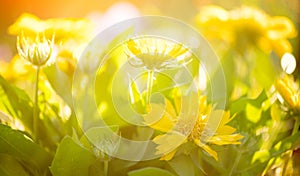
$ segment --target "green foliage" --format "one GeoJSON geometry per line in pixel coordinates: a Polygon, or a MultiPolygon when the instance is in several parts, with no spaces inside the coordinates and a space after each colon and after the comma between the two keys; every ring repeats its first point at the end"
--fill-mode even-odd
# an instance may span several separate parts
{"type": "MultiPolygon", "coordinates": [[[[133,37],[134,28],[130,27],[114,37],[104,48],[102,53],[98,53],[98,58],[100,69],[96,71],[97,62],[79,62],[75,70],[62,71],[57,63],[42,66],[37,88],[38,102],[31,98],[34,91],[26,84],[17,85],[18,78],[14,82],[0,75],[0,175],[6,176],[15,175],[94,176],[98,175],[139,176],[176,176],[229,175],[272,175],[276,170],[288,170],[288,165],[292,160],[295,151],[299,151],[300,142],[300,116],[298,107],[300,96],[298,81],[286,90],[291,97],[278,98],[279,91],[274,90],[274,83],[281,73],[278,67],[280,61],[274,61],[273,55],[256,46],[251,36],[241,36],[236,42],[242,42],[242,46],[223,46],[216,51],[220,58],[220,64],[208,75],[207,86],[202,92],[193,90],[192,85],[199,79],[199,68],[203,59],[191,54],[191,61],[181,67],[167,68],[160,70],[151,70],[153,74],[150,103],[147,105],[148,76],[149,70],[142,65],[141,68],[125,67],[132,54],[138,54],[137,58],[149,54],[153,57],[152,53],[128,53],[124,44],[129,36],[133,37]],[[137,161],[152,151],[156,156],[161,146],[154,139],[165,132],[154,128],[161,121],[156,121],[151,124],[146,124],[147,118],[155,117],[154,121],[163,115],[162,119],[166,121],[167,125],[174,123],[174,133],[186,133],[186,128],[191,126],[190,121],[183,125],[178,122],[177,115],[183,118],[186,114],[179,111],[185,108],[189,116],[197,116],[199,122],[209,115],[198,114],[202,110],[223,108],[222,103],[218,104],[219,100],[226,100],[224,111],[229,111],[232,119],[228,120],[228,127],[223,131],[237,129],[231,135],[242,135],[244,137],[230,145],[220,142],[219,146],[210,142],[210,131],[218,127],[216,123],[207,125],[200,123],[193,126],[194,138],[187,134],[187,138],[181,145],[176,148],[176,153],[168,161],[161,161],[159,157],[144,161],[137,161]],[[208,100],[198,109],[193,109],[187,104],[191,102],[191,98],[183,102],[180,108],[176,99],[178,95],[185,96],[194,91],[192,95],[199,93],[208,100]],[[135,155],[136,160],[129,161],[116,158],[115,151],[119,154],[135,155]],[[127,141],[150,141],[142,149],[127,141]],[[202,146],[202,143],[217,153],[217,160],[202,146]],[[286,98],[294,103],[294,107],[287,106],[286,98]],[[131,119],[138,120],[140,126],[131,123],[131,119]],[[143,69],[144,72],[137,76],[133,74],[143,69]],[[200,144],[195,144],[196,137],[201,139],[200,144]],[[38,119],[34,119],[35,113],[38,108],[38,119]],[[217,84],[224,81],[226,88],[217,84]],[[248,49],[247,39],[252,42],[248,49]],[[119,104],[116,104],[114,97],[118,98],[119,104]],[[129,68],[131,72],[124,78],[129,68]],[[207,136],[208,141],[201,140],[207,136]],[[33,127],[36,122],[37,130],[33,127]],[[72,75],[76,75],[74,81],[72,75]]],[[[215,133],[220,136],[216,140],[232,136],[222,134],[221,130],[215,133]]],[[[211,122],[215,119],[221,119],[221,115],[210,116],[211,122]]],[[[170,52],[168,46],[162,46],[164,52],[170,52]]],[[[163,57],[165,53],[155,53],[155,57],[163,57]]],[[[56,45],[59,49],[63,50],[74,45],[63,47],[56,45]]],[[[182,47],[172,52],[183,52],[182,47]]],[[[138,44],[131,49],[137,51],[138,44]]],[[[293,168],[300,167],[293,163],[293,168]]],[[[174,142],[166,140],[167,144],[174,142]]],[[[89,56],[82,57],[89,60],[89,56]]],[[[80,43],[75,48],[84,44],[80,43]]]]}
{"type": "Polygon", "coordinates": [[[152,175],[159,176],[174,176],[173,174],[166,170],[164,170],[159,168],[149,167],[145,167],[147,168],[137,169],[139,170],[130,171],[128,174],[128,176],[154,176],[152,175]]]}
{"type": "Polygon", "coordinates": [[[27,94],[22,90],[10,84],[0,75],[0,88],[1,95],[0,103],[3,104],[4,108],[3,110],[8,113],[12,116],[19,119],[21,121],[22,121],[27,130],[32,131],[33,127],[32,124],[33,118],[32,120],[33,114],[33,104],[31,100],[27,94]]]}
{"type": "Polygon", "coordinates": [[[56,176],[60,176],[60,175],[64,176],[79,175],[77,176],[84,175],[89,175],[89,169],[90,167],[96,160],[95,156],[89,151],[81,146],[81,145],[77,143],[71,138],[67,136],[61,141],[61,142],[57,150],[54,158],[50,168],[52,174],[56,176]]]}
{"type": "Polygon", "coordinates": [[[0,175],[3,176],[12,176],[16,175],[29,176],[29,174],[23,167],[19,162],[19,161],[8,155],[1,154],[0,157],[0,175]]]}
{"type": "MultiPolygon", "coordinates": [[[[15,161],[14,162],[12,158],[8,158],[3,155],[3,159],[9,160],[8,161],[7,165],[3,165],[3,170],[7,170],[5,168],[8,164],[19,161],[21,163],[28,166],[27,169],[30,169],[31,174],[37,173],[42,174],[44,174],[47,170],[49,165],[50,165],[52,158],[51,154],[50,154],[38,145],[36,144],[31,140],[26,135],[19,131],[14,130],[7,126],[0,124],[0,154],[5,154],[10,156],[17,160],[15,161]]],[[[17,164],[16,167],[18,167],[17,164]]],[[[12,171],[7,171],[10,172],[12,171]]]]}

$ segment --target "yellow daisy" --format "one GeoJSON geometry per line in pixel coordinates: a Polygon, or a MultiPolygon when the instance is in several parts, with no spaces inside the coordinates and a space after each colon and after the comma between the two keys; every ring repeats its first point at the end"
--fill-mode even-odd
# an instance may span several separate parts
{"type": "Polygon", "coordinates": [[[175,67],[186,63],[191,60],[191,54],[188,49],[181,44],[172,42],[165,39],[159,38],[152,36],[145,36],[140,38],[130,39],[126,44],[125,50],[129,58],[129,62],[132,66],[137,67],[144,67],[150,70],[159,70],[165,68],[175,67]]]}
{"type": "Polygon", "coordinates": [[[179,145],[179,141],[188,142],[192,142],[205,151],[214,158],[218,160],[217,152],[212,149],[208,144],[224,145],[231,144],[240,144],[239,140],[243,138],[243,136],[239,134],[234,133],[236,129],[226,124],[231,120],[229,111],[217,110],[212,110],[211,105],[207,105],[206,97],[200,97],[199,101],[200,101],[197,118],[195,123],[192,123],[193,119],[184,117],[184,114],[180,117],[177,112],[180,112],[181,108],[181,101],[178,97],[174,97],[175,107],[166,99],[166,109],[165,113],[161,119],[153,124],[150,118],[145,117],[145,123],[151,127],[155,129],[166,133],[166,134],[157,136],[152,140],[158,145],[156,155],[164,155],[160,158],[163,160],[168,160],[172,159],[176,152],[179,145]],[[221,116],[221,121],[216,120],[213,124],[210,119],[220,119],[221,116]]]}
{"type": "Polygon", "coordinates": [[[172,41],[166,39],[160,38],[153,36],[143,36],[138,38],[130,39],[126,42],[124,48],[125,52],[128,57],[128,63],[134,67],[139,68],[145,68],[148,70],[146,104],[149,105],[150,103],[150,99],[153,83],[154,76],[155,72],[163,69],[179,67],[190,62],[192,60],[191,53],[188,48],[186,48],[183,44],[172,41]]]}

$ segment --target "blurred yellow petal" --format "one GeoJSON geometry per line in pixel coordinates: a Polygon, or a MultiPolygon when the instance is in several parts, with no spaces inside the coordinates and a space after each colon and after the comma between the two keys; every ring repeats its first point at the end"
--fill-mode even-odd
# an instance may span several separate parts
{"type": "Polygon", "coordinates": [[[297,108],[300,113],[300,91],[298,91],[297,98],[298,103],[297,104],[297,108]]]}
{"type": "Polygon", "coordinates": [[[177,151],[176,149],[167,154],[162,156],[160,159],[161,160],[163,160],[168,161],[172,159],[177,151]]]}
{"type": "Polygon", "coordinates": [[[61,18],[51,19],[45,20],[41,20],[37,17],[31,14],[24,13],[17,19],[15,23],[11,25],[8,29],[9,34],[18,36],[24,33],[28,37],[34,38],[37,33],[44,33],[46,36],[46,38],[51,38],[54,33],[55,35],[55,41],[58,42],[64,41],[69,39],[73,39],[81,41],[88,40],[92,37],[93,33],[93,24],[89,20],[82,18],[83,19],[61,18]]]}
{"type": "Polygon", "coordinates": [[[224,43],[229,44],[235,49],[241,53],[247,52],[250,47],[258,47],[268,54],[272,50],[281,57],[286,52],[291,52],[292,48],[288,38],[294,38],[297,34],[295,27],[291,20],[282,16],[276,16],[274,17],[270,16],[260,9],[246,6],[244,6],[227,11],[220,7],[213,6],[208,6],[201,9],[196,17],[196,23],[200,31],[204,33],[207,38],[212,40],[219,39],[224,43]]]}
{"type": "Polygon", "coordinates": [[[232,134],[230,135],[220,135],[212,136],[208,141],[213,144],[220,145],[237,144],[241,144],[241,142],[237,141],[243,138],[243,136],[239,134],[232,134]]]}
{"type": "Polygon", "coordinates": [[[40,33],[44,31],[47,27],[47,24],[39,19],[39,18],[33,15],[28,13],[24,13],[17,19],[15,23],[11,25],[8,29],[8,33],[12,35],[17,35],[15,36],[21,35],[22,31],[23,32],[27,35],[31,36],[35,36],[37,34],[35,33],[40,33]]]}
{"type": "Polygon", "coordinates": [[[34,73],[34,69],[28,62],[23,59],[22,59],[17,55],[15,55],[9,63],[2,61],[1,60],[0,64],[1,63],[0,73],[5,79],[12,82],[14,81],[23,79],[29,76],[34,73]],[[2,64],[1,62],[3,62],[2,64]]]}
{"type": "Polygon", "coordinates": [[[292,53],[292,46],[288,40],[286,39],[278,39],[280,40],[275,40],[271,41],[271,42],[273,49],[278,56],[281,57],[286,53],[292,53]]]}
{"type": "Polygon", "coordinates": [[[236,129],[228,125],[225,125],[230,122],[234,117],[231,117],[230,119],[230,113],[231,112],[227,111],[225,112],[224,112],[223,116],[219,125],[216,132],[218,134],[231,134],[235,132],[236,130],[236,129]]]}
{"type": "Polygon", "coordinates": [[[56,60],[56,63],[59,69],[65,73],[69,76],[72,77],[75,70],[76,65],[77,61],[73,56],[73,54],[71,52],[67,51],[63,51],[59,53],[56,60]]]}
{"type": "Polygon", "coordinates": [[[152,109],[150,113],[144,116],[145,123],[144,121],[144,123],[152,128],[163,132],[167,132],[171,130],[174,126],[177,120],[177,117],[174,111],[170,106],[173,106],[168,102],[166,102],[166,106],[162,105],[152,104],[152,109]],[[159,112],[164,112],[165,111],[165,112],[161,117],[161,113],[159,112]],[[156,113],[155,115],[155,112],[158,112],[158,114],[156,113]],[[156,118],[161,118],[159,119],[156,118]],[[164,110],[166,109],[166,111],[164,110]]]}
{"type": "Polygon", "coordinates": [[[152,128],[163,132],[167,132],[172,129],[177,122],[178,120],[178,112],[180,112],[181,106],[181,101],[180,97],[175,95],[174,100],[173,98],[174,106],[169,100],[165,101],[166,105],[165,106],[161,105],[152,104],[150,105],[155,107],[151,108],[159,112],[163,112],[164,110],[164,114],[161,116],[158,113],[158,117],[151,113],[144,116],[145,124],[149,125],[152,128]],[[159,117],[162,117],[158,120],[159,117]]]}
{"type": "Polygon", "coordinates": [[[223,8],[219,6],[211,5],[207,6],[206,6],[200,9],[200,13],[196,16],[197,21],[200,21],[198,22],[203,23],[215,20],[220,21],[224,21],[228,20],[228,12],[223,8]]]}
{"type": "Polygon", "coordinates": [[[290,38],[291,38],[296,36],[297,34],[296,30],[291,20],[285,17],[281,16],[275,16],[277,17],[273,17],[268,21],[269,23],[267,29],[267,35],[272,39],[290,38]]]}
{"type": "Polygon", "coordinates": [[[279,93],[288,104],[293,108],[296,106],[295,92],[294,91],[292,88],[292,86],[289,79],[285,78],[286,79],[280,79],[276,80],[275,85],[276,88],[279,93]]]}
{"type": "Polygon", "coordinates": [[[208,146],[200,142],[201,141],[197,139],[193,141],[196,143],[194,144],[196,144],[203,149],[211,156],[216,160],[218,160],[218,157],[217,152],[212,149],[208,146]]]}
{"type": "Polygon", "coordinates": [[[141,53],[141,52],[137,45],[134,41],[135,40],[130,39],[127,44],[127,46],[130,51],[131,52],[135,55],[140,55],[141,53]]]}
{"type": "Polygon", "coordinates": [[[177,44],[177,46],[176,44],[168,54],[170,56],[174,58],[175,58],[189,51],[188,50],[188,49],[183,47],[183,45],[181,44],[177,44]]]}
{"type": "MultiPolygon", "coordinates": [[[[185,142],[186,138],[186,137],[179,133],[174,133],[176,132],[172,133],[167,133],[163,135],[156,136],[152,141],[158,145],[156,148],[157,149],[156,154],[159,155],[166,155],[172,152],[184,142],[185,142]]],[[[170,159],[172,158],[168,157],[166,157],[170,159]]]]}

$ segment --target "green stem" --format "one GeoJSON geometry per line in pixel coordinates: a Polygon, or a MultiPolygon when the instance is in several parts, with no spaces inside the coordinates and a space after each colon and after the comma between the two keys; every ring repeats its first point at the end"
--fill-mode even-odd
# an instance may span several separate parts
{"type": "Polygon", "coordinates": [[[154,71],[152,70],[148,70],[148,74],[147,85],[147,91],[146,100],[146,104],[150,104],[150,99],[152,91],[153,82],[154,76],[154,71]]]}
{"type": "Polygon", "coordinates": [[[292,135],[296,134],[298,131],[300,124],[300,120],[299,119],[300,117],[296,116],[298,117],[295,117],[295,121],[294,126],[292,133],[292,135]]]}
{"type": "Polygon", "coordinates": [[[38,90],[39,78],[40,68],[38,65],[36,72],[36,77],[35,88],[34,103],[33,112],[34,110],[33,115],[33,132],[34,140],[37,141],[38,137],[37,138],[38,134],[38,125],[39,115],[38,98],[38,90]]]}
{"type": "Polygon", "coordinates": [[[108,176],[108,162],[110,161],[106,160],[104,162],[104,176],[108,176]]]}
{"type": "Polygon", "coordinates": [[[233,175],[233,172],[236,168],[241,158],[242,154],[242,152],[238,152],[236,157],[235,158],[234,162],[232,166],[228,175],[231,175],[229,176],[233,175]]]}
{"type": "MultiPolygon", "coordinates": [[[[293,154],[293,150],[289,150],[287,154],[288,158],[287,156],[287,159],[285,159],[282,173],[284,174],[282,175],[286,175],[288,164],[289,163],[291,159],[293,154]]],[[[298,116],[297,116],[293,119],[295,119],[295,121],[293,129],[291,136],[292,136],[297,133],[300,125],[300,121],[298,116]]]]}

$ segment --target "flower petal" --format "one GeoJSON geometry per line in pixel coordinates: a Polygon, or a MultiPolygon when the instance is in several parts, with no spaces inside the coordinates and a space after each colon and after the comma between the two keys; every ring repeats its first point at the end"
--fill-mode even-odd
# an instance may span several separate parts
{"type": "Polygon", "coordinates": [[[239,134],[233,134],[231,135],[221,135],[213,136],[207,141],[213,144],[220,145],[236,144],[240,144],[241,142],[237,141],[243,138],[243,136],[239,134]]]}
{"type": "Polygon", "coordinates": [[[218,157],[217,152],[212,149],[208,146],[200,142],[200,140],[194,140],[194,141],[197,145],[203,149],[216,160],[218,160],[218,157]]]}

